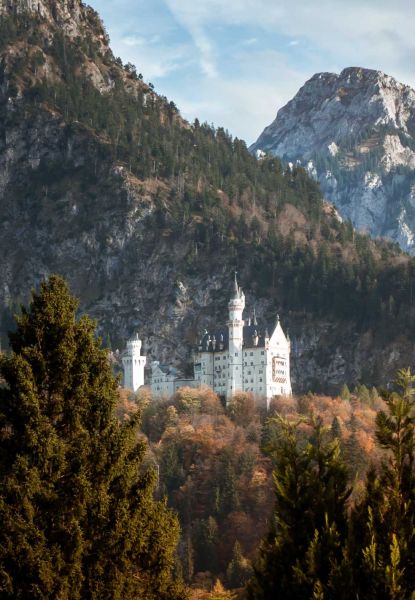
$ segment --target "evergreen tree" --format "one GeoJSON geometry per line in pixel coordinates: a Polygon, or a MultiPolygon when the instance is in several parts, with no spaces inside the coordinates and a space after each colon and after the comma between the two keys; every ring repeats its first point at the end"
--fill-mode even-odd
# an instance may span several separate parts
{"type": "Polygon", "coordinates": [[[114,416],[118,384],[111,372],[106,352],[94,335],[94,323],[86,316],[76,320],[77,303],[60,277],[53,276],[41,286],[40,293],[33,292],[29,310],[23,309],[17,321],[17,331],[10,335],[11,355],[0,359],[0,374],[6,383],[0,392],[0,587],[2,598],[75,599],[183,598],[183,590],[171,577],[179,531],[177,520],[164,504],[153,499],[155,474],[141,471],[146,445],[137,441],[137,416],[121,425],[114,416]]]}
{"type": "Polygon", "coordinates": [[[342,436],[342,434],[340,422],[337,416],[335,416],[332,421],[331,429],[330,430],[331,436],[333,440],[338,439],[336,440],[341,440],[342,436]]]}
{"type": "Polygon", "coordinates": [[[375,407],[380,398],[378,391],[374,385],[370,391],[370,403],[372,407],[375,407]]]}
{"type": "Polygon", "coordinates": [[[354,557],[354,570],[356,594],[363,598],[412,598],[415,593],[415,413],[414,387],[415,377],[408,368],[398,372],[397,383],[400,393],[394,392],[386,400],[388,411],[379,411],[376,421],[377,425],[376,436],[379,444],[388,451],[389,458],[383,463],[379,475],[372,469],[368,476],[365,498],[353,513],[350,555],[354,557]]]}
{"type": "Polygon", "coordinates": [[[346,401],[350,401],[351,396],[350,391],[347,385],[348,384],[344,384],[341,389],[340,396],[342,400],[346,401]]]}
{"type": "Polygon", "coordinates": [[[248,587],[248,597],[255,600],[276,598],[289,599],[320,597],[329,598],[337,596],[336,586],[339,575],[344,567],[344,552],[347,529],[346,507],[350,491],[347,486],[347,470],[340,458],[338,443],[329,441],[320,419],[314,422],[311,436],[305,444],[297,425],[278,418],[279,437],[270,452],[275,462],[274,478],[276,489],[276,503],[272,528],[261,549],[260,558],[254,569],[254,575],[248,587]]]}
{"type": "Polygon", "coordinates": [[[227,568],[226,575],[227,582],[230,588],[239,588],[243,587],[252,574],[252,568],[249,561],[243,556],[239,542],[236,540],[233,550],[232,559],[227,568]]]}
{"type": "Polygon", "coordinates": [[[358,388],[358,398],[361,403],[369,405],[370,403],[370,398],[371,398],[369,389],[363,384],[358,388]]]}
{"type": "Polygon", "coordinates": [[[218,563],[217,549],[218,547],[218,526],[216,521],[211,515],[206,519],[202,519],[196,522],[195,525],[193,535],[193,547],[195,551],[195,571],[207,571],[216,572],[218,563]]]}

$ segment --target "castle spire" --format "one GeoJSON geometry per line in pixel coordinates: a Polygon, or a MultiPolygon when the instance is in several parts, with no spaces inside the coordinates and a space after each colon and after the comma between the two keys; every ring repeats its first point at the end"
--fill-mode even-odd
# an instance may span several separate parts
{"type": "Polygon", "coordinates": [[[239,288],[237,280],[237,271],[235,271],[234,274],[234,291],[236,295],[239,295],[239,288]]]}
{"type": "Polygon", "coordinates": [[[253,325],[256,326],[259,324],[257,322],[256,309],[254,305],[253,314],[253,325]]]}

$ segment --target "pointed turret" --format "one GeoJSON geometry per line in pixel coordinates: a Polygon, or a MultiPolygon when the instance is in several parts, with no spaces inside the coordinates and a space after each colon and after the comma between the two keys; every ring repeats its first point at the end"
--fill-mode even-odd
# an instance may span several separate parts
{"type": "Polygon", "coordinates": [[[243,311],[245,307],[245,296],[237,281],[237,274],[235,271],[234,288],[234,293],[230,300],[228,305],[229,313],[229,319],[227,323],[229,335],[229,375],[227,385],[227,391],[226,395],[228,400],[234,395],[236,391],[243,389],[242,372],[243,331],[244,324],[243,317],[243,311]]]}
{"type": "Polygon", "coordinates": [[[237,271],[235,271],[234,274],[234,291],[235,295],[239,295],[239,289],[237,279],[237,271]]]}
{"type": "Polygon", "coordinates": [[[237,270],[236,272],[235,270],[234,275],[233,294],[231,299],[238,300],[242,298],[243,293],[241,289],[238,284],[237,277],[237,270]]]}

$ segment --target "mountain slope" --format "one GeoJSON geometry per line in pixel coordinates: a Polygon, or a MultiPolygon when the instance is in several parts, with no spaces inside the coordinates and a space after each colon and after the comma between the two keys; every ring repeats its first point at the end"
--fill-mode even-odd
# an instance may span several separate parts
{"type": "Polygon", "coordinates": [[[320,183],[324,195],[358,228],[376,236],[385,236],[396,241],[407,251],[415,253],[415,91],[382,72],[359,68],[347,68],[339,74],[321,73],[312,77],[289,103],[279,111],[275,121],[267,127],[252,147],[252,151],[262,150],[292,161],[299,160],[320,183]]]}
{"type": "Polygon", "coordinates": [[[267,321],[280,311],[293,341],[293,378],[296,390],[337,388],[341,382],[363,380],[375,383],[386,381],[397,366],[407,364],[412,356],[415,321],[412,287],[415,263],[389,244],[355,234],[350,225],[341,223],[330,206],[323,202],[318,187],[302,168],[284,169],[277,158],[257,162],[241,140],[233,139],[222,129],[215,130],[205,124],[184,122],[174,104],[156,94],[130,64],[125,67],[111,53],[104,28],[96,13],[78,0],[66,1],[49,0],[8,2],[0,0],[0,295],[2,342],[18,302],[26,299],[29,288],[51,272],[63,273],[81,300],[81,307],[97,318],[102,335],[118,348],[135,329],[141,333],[148,356],[186,367],[199,332],[216,321],[225,322],[233,269],[238,269],[249,307],[256,305],[258,317],[267,321]]]}

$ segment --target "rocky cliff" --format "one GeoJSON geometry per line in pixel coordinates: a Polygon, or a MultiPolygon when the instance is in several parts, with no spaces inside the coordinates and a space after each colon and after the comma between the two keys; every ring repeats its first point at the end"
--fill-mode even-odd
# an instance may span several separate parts
{"type": "Polygon", "coordinates": [[[187,368],[198,333],[216,321],[225,322],[233,269],[238,269],[249,307],[255,306],[260,320],[269,321],[279,311],[293,341],[293,377],[295,390],[336,389],[343,382],[385,383],[397,367],[408,364],[412,358],[415,311],[412,300],[413,261],[389,245],[355,234],[348,224],[342,224],[331,207],[324,203],[316,185],[301,168],[285,169],[278,160],[256,161],[247,150],[244,143],[206,125],[185,123],[174,104],[156,94],[132,65],[125,65],[111,53],[106,32],[97,14],[78,0],[0,1],[0,327],[3,344],[16,307],[27,299],[30,288],[51,272],[63,273],[81,300],[81,308],[95,317],[104,340],[121,349],[128,335],[139,330],[147,355],[187,368]]]}
{"type": "Polygon", "coordinates": [[[262,150],[292,161],[299,160],[320,183],[323,193],[354,226],[375,236],[385,236],[399,243],[404,250],[415,253],[415,91],[382,72],[359,68],[347,68],[339,74],[323,73],[314,75],[288,104],[280,109],[274,122],[267,127],[252,147],[252,151],[262,150]]]}

